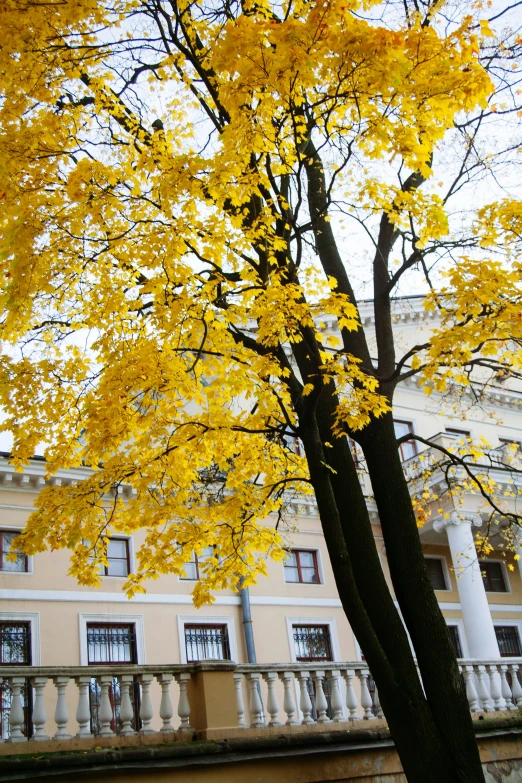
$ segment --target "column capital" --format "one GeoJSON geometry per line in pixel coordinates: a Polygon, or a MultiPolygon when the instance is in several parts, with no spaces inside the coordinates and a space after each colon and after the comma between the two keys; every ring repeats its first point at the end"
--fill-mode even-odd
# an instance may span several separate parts
{"type": "Polygon", "coordinates": [[[439,532],[450,525],[458,526],[462,524],[467,524],[478,527],[482,526],[483,522],[481,516],[477,512],[457,511],[452,511],[448,518],[440,518],[436,520],[433,525],[433,529],[437,532],[439,532]]]}

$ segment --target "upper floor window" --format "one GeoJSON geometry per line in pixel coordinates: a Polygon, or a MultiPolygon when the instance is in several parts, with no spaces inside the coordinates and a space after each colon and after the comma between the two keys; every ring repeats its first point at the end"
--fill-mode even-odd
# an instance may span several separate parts
{"type": "Polygon", "coordinates": [[[293,549],[288,552],[287,558],[284,563],[284,567],[285,581],[295,583],[320,583],[317,556],[317,552],[312,550],[305,550],[293,549]]]}
{"type": "Polygon", "coordinates": [[[332,657],[329,627],[325,625],[301,625],[299,626],[293,626],[293,637],[295,650],[296,660],[304,662],[319,661],[331,661],[332,657]]]}
{"type": "Polygon", "coordinates": [[[462,438],[466,438],[470,437],[470,431],[465,429],[446,427],[445,430],[446,433],[458,436],[462,438]]]}
{"type": "Polygon", "coordinates": [[[193,551],[191,560],[184,565],[185,573],[187,575],[179,577],[182,579],[191,580],[195,581],[200,579],[200,572],[204,561],[215,554],[213,546],[204,547],[201,554],[197,554],[193,551]]]}
{"type": "Polygon", "coordinates": [[[487,592],[508,592],[504,571],[502,567],[502,563],[493,561],[484,561],[480,560],[479,564],[485,588],[487,592]]]}
{"type": "Polygon", "coordinates": [[[124,577],[129,575],[130,571],[130,567],[129,544],[128,539],[111,538],[107,547],[107,565],[100,564],[100,573],[105,576],[113,576],[124,577]]]}
{"type": "Polygon", "coordinates": [[[184,626],[185,634],[185,639],[186,657],[187,663],[191,662],[211,659],[226,660],[230,660],[230,649],[227,626],[225,625],[204,625],[188,624],[184,626]]]}
{"type": "MultiPolygon", "coordinates": [[[[404,461],[416,455],[417,451],[416,442],[413,440],[405,440],[399,447],[399,451],[401,456],[401,460],[404,461]]],[[[412,423],[406,421],[394,419],[394,426],[396,438],[398,439],[413,433],[412,423]]]]}
{"type": "Polygon", "coordinates": [[[457,625],[447,625],[450,636],[451,641],[455,654],[456,658],[462,658],[463,656],[462,648],[460,638],[459,630],[457,625]]]}
{"type": "Polygon", "coordinates": [[[20,552],[13,550],[17,556],[15,561],[8,560],[8,554],[10,551],[13,540],[19,535],[18,531],[12,531],[2,530],[0,533],[0,550],[1,554],[0,563],[0,570],[11,572],[28,572],[28,560],[27,556],[20,552]]]}
{"type": "Polygon", "coordinates": [[[431,584],[434,590],[447,590],[448,588],[444,571],[443,562],[441,558],[431,557],[424,557],[425,563],[427,569],[431,584]]]}
{"type": "Polygon", "coordinates": [[[518,657],[522,656],[522,648],[519,633],[516,626],[494,626],[494,628],[498,644],[501,657],[518,657]]]}

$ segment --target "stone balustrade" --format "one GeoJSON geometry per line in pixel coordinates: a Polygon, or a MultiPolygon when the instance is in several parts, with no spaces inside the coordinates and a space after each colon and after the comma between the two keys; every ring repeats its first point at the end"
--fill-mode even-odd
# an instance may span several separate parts
{"type": "MultiPolygon", "coordinates": [[[[188,665],[143,666],[129,665],[75,667],[0,667],[0,676],[3,681],[3,704],[10,704],[8,714],[2,713],[3,740],[10,743],[33,741],[123,737],[177,733],[217,736],[250,728],[259,732],[280,727],[303,727],[363,720],[372,721],[383,718],[376,687],[367,665],[361,662],[258,664],[236,664],[224,661],[207,661],[188,665]]],[[[472,713],[514,712],[522,708],[521,658],[505,658],[498,660],[461,659],[459,663],[472,713]]]]}

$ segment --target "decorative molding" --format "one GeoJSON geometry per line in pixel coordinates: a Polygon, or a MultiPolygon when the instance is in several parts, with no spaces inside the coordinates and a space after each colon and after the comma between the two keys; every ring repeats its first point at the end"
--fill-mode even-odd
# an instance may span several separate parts
{"type": "Polygon", "coordinates": [[[480,527],[483,523],[481,516],[475,512],[467,512],[451,511],[449,518],[439,518],[434,521],[433,528],[436,532],[440,532],[448,526],[453,525],[457,526],[463,523],[468,523],[472,526],[480,527]]]}
{"type": "MultiPolygon", "coordinates": [[[[290,656],[290,662],[296,662],[296,654],[293,636],[293,626],[325,625],[328,627],[330,639],[332,656],[334,661],[338,661],[342,660],[340,650],[336,619],[332,617],[319,617],[303,616],[295,617],[286,617],[286,622],[290,656]]],[[[321,669],[320,662],[317,662],[317,668],[321,669]]]]}
{"type": "Polygon", "coordinates": [[[189,615],[177,615],[177,621],[180,661],[182,664],[186,664],[185,627],[186,624],[204,625],[225,625],[227,628],[230,656],[230,660],[235,662],[239,661],[237,646],[237,640],[235,628],[235,622],[233,616],[211,616],[189,615]]]}
{"type": "Polygon", "coordinates": [[[88,666],[87,627],[88,623],[105,623],[110,624],[114,623],[129,624],[134,624],[135,630],[137,664],[142,665],[146,664],[145,651],[143,615],[119,614],[108,613],[96,614],[79,614],[80,666],[88,666]]]}

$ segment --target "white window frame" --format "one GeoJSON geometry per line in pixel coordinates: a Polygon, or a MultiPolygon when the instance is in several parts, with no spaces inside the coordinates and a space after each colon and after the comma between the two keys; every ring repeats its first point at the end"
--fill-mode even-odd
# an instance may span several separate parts
{"type": "Polygon", "coordinates": [[[463,619],[459,618],[445,618],[444,619],[447,626],[456,626],[458,629],[460,645],[461,645],[463,656],[466,659],[470,657],[469,652],[463,619]]]}
{"type": "Polygon", "coordinates": [[[449,571],[446,558],[444,555],[440,555],[430,554],[423,553],[424,559],[438,560],[442,561],[442,567],[444,579],[446,586],[444,589],[437,589],[437,592],[452,592],[452,588],[449,571]]]}
{"type": "Polygon", "coordinates": [[[136,641],[136,648],[137,664],[141,665],[145,664],[144,624],[143,619],[143,615],[117,614],[108,613],[106,614],[87,614],[79,613],[79,620],[80,662],[80,666],[89,666],[88,659],[87,628],[88,624],[92,623],[123,624],[134,624],[136,641]]]}
{"type": "Polygon", "coordinates": [[[283,563],[283,575],[285,584],[296,586],[316,587],[326,585],[322,560],[322,554],[320,549],[316,547],[312,547],[304,545],[293,545],[289,548],[289,552],[295,550],[309,552],[314,552],[316,556],[317,568],[318,572],[319,582],[295,582],[287,581],[286,578],[284,568],[284,560],[283,563]]]}
{"type": "Polygon", "coordinates": [[[185,625],[207,625],[226,626],[227,631],[230,655],[230,661],[239,663],[234,617],[230,616],[219,616],[181,615],[177,614],[178,639],[180,656],[180,661],[183,665],[187,663],[185,636],[185,625]]]}
{"type": "Polygon", "coordinates": [[[519,639],[522,647],[522,620],[518,619],[507,619],[496,617],[492,617],[493,627],[497,626],[510,626],[518,628],[519,639]]]}
{"type": "Polygon", "coordinates": [[[0,612],[0,622],[29,622],[30,626],[31,648],[31,666],[41,666],[40,628],[40,613],[16,612],[0,612]]]}
{"type": "MultiPolygon", "coordinates": [[[[333,617],[300,616],[302,617],[286,617],[287,632],[290,656],[291,662],[297,662],[297,658],[293,636],[293,626],[309,626],[320,625],[327,626],[329,631],[330,640],[333,662],[338,662],[342,660],[341,658],[336,619],[333,617]]],[[[317,661],[317,667],[320,668],[321,662],[317,661]]]]}
{"type": "MultiPolygon", "coordinates": [[[[0,568],[0,575],[17,576],[27,577],[28,576],[33,576],[34,572],[34,559],[32,555],[27,556],[27,571],[8,571],[0,568]]],[[[23,531],[23,527],[17,526],[12,526],[8,524],[2,524],[0,527],[0,532],[8,532],[19,533],[23,531]]]]}
{"type": "MultiPolygon", "coordinates": [[[[506,564],[504,560],[499,558],[491,558],[487,557],[482,559],[482,562],[489,562],[500,563],[501,565],[503,575],[505,584],[507,588],[506,592],[491,591],[485,590],[487,596],[503,595],[511,594],[512,590],[507,568],[506,564]]],[[[480,558],[476,558],[480,569],[480,558]]]]}

